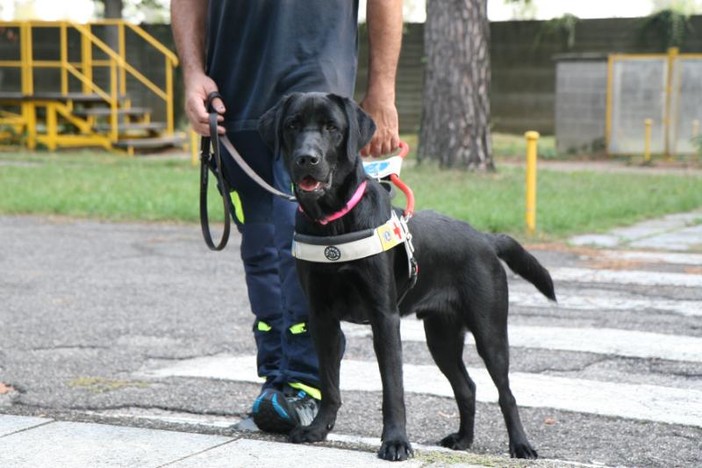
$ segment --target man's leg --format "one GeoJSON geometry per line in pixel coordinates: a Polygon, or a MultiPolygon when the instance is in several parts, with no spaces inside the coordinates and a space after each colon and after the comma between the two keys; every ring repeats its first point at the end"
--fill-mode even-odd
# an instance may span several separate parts
{"type": "MultiPolygon", "coordinates": [[[[242,234],[241,253],[245,268],[250,302],[256,318],[254,329],[258,351],[257,356],[259,375],[267,379],[261,394],[254,404],[254,419],[264,430],[284,432],[316,415],[316,403],[309,398],[308,394],[319,399],[317,359],[307,327],[307,306],[296,275],[294,260],[290,253],[296,204],[274,197],[257,185],[232,162],[225,165],[225,172],[240,201],[236,224],[242,234]],[[291,393],[289,385],[304,391],[291,393]]],[[[256,132],[240,132],[229,135],[236,148],[258,174],[272,184],[278,178],[273,173],[273,156],[256,132]]],[[[289,190],[288,183],[280,189],[289,190]]]]}
{"type": "MultiPolygon", "coordinates": [[[[228,155],[223,154],[224,173],[235,192],[231,194],[235,202],[234,218],[238,229],[242,236],[240,253],[246,276],[247,290],[251,309],[256,318],[253,325],[253,331],[257,347],[257,367],[259,376],[266,379],[265,387],[271,386],[279,377],[282,352],[282,332],[284,331],[277,248],[275,244],[275,227],[273,223],[272,197],[246,176],[228,155]]],[[[248,132],[228,134],[237,149],[263,178],[272,177],[270,165],[265,163],[266,155],[257,153],[259,147],[251,144],[248,132]]]]}

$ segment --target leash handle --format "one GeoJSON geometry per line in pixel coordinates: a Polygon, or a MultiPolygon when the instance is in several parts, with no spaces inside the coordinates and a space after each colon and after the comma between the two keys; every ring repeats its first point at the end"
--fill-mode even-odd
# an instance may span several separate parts
{"type": "MultiPolygon", "coordinates": [[[[391,174],[390,177],[391,182],[403,192],[406,198],[407,205],[403,213],[403,217],[408,220],[413,215],[414,211],[415,199],[412,189],[401,180],[397,174],[391,174]]],[[[399,151],[398,155],[403,159],[409,154],[409,146],[405,141],[400,141],[399,146],[399,151]]]]}
{"type": "Polygon", "coordinates": [[[404,219],[409,219],[413,215],[415,202],[414,195],[412,189],[406,184],[395,174],[391,174],[390,177],[391,182],[403,192],[406,198],[406,207],[403,213],[404,219]]]}
{"type": "Polygon", "coordinates": [[[403,160],[409,153],[409,145],[404,141],[400,141],[399,146],[399,151],[397,155],[398,156],[400,156],[403,160]]]}
{"type": "Polygon", "coordinates": [[[207,96],[206,107],[209,114],[209,121],[210,137],[202,137],[200,157],[201,162],[200,181],[200,217],[202,234],[206,244],[211,250],[220,251],[226,247],[229,238],[231,227],[231,209],[230,188],[223,174],[218,131],[218,113],[214,110],[212,102],[215,98],[223,99],[218,92],[212,92],[207,96]],[[212,171],[217,179],[218,187],[223,200],[224,227],[220,241],[215,245],[211,233],[207,208],[208,204],[208,191],[209,171],[212,171]]]}

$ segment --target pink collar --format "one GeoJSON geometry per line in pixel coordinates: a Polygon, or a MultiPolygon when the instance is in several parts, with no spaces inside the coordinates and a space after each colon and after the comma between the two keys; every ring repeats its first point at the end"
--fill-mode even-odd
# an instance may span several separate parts
{"type": "MultiPolygon", "coordinates": [[[[365,179],[358,187],[351,198],[342,209],[332,214],[321,219],[315,220],[318,224],[325,225],[332,221],[336,220],[344,216],[356,206],[362,198],[366,188],[367,182],[365,179]]],[[[301,212],[303,207],[300,207],[301,212]]]]}

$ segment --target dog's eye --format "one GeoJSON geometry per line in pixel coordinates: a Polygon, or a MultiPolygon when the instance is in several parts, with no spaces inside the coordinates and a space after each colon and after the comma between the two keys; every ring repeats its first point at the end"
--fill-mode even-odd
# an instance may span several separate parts
{"type": "Polygon", "coordinates": [[[330,121],[331,122],[326,122],[324,126],[325,130],[326,130],[330,132],[334,132],[338,131],[338,128],[335,123],[330,121]]]}
{"type": "Polygon", "coordinates": [[[285,123],[285,129],[290,130],[296,130],[298,127],[298,123],[296,119],[291,119],[285,123]]]}

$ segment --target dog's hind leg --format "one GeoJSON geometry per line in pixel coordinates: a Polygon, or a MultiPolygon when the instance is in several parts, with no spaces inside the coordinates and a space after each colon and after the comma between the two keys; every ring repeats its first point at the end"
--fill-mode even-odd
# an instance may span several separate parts
{"type": "Polygon", "coordinates": [[[509,437],[510,456],[518,458],[528,458],[533,459],[537,458],[537,452],[529,443],[521,421],[515,399],[510,389],[508,373],[509,369],[509,353],[506,318],[506,303],[498,307],[505,307],[504,311],[493,310],[488,312],[492,317],[505,317],[502,324],[493,323],[493,327],[477,327],[473,332],[478,352],[485,363],[487,369],[498,391],[500,408],[503,414],[509,437]]]}
{"type": "Polygon", "coordinates": [[[435,316],[424,319],[424,326],[428,347],[436,364],[449,381],[454,393],[460,416],[460,424],[458,432],[449,435],[441,440],[441,445],[456,450],[463,450],[469,448],[473,442],[475,410],[475,384],[470,378],[464,364],[462,356],[464,347],[465,327],[452,321],[445,316],[435,316]]]}

